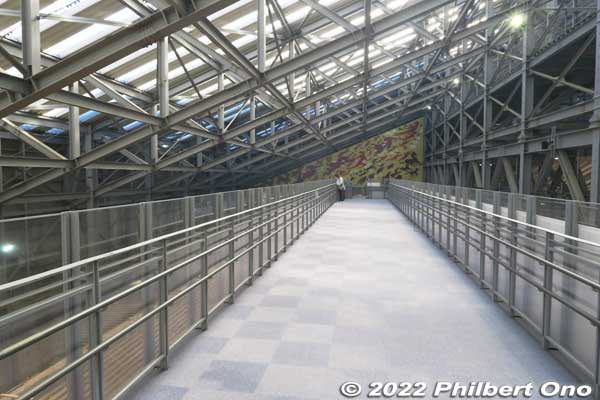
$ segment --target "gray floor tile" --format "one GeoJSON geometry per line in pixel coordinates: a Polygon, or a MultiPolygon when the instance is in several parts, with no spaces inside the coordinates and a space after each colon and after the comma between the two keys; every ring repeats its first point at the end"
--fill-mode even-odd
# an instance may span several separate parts
{"type": "Polygon", "coordinates": [[[188,388],[176,386],[160,384],[156,384],[145,388],[139,391],[137,395],[139,399],[166,400],[181,400],[184,396],[189,390],[188,388]]]}
{"type": "Polygon", "coordinates": [[[221,351],[229,339],[215,336],[201,335],[202,336],[196,339],[189,347],[191,351],[195,352],[204,353],[215,354],[221,351]]]}
{"type": "Polygon", "coordinates": [[[302,323],[314,324],[335,325],[337,317],[336,310],[310,309],[306,309],[297,309],[296,314],[295,322],[302,323]]]}
{"type": "Polygon", "coordinates": [[[285,328],[285,324],[273,322],[253,321],[246,321],[240,328],[236,334],[236,337],[252,338],[259,339],[267,339],[278,340],[282,338],[285,328]]]}
{"type": "Polygon", "coordinates": [[[293,308],[297,307],[300,301],[300,297],[294,296],[269,295],[268,295],[263,300],[260,305],[264,307],[278,307],[293,308]]]}
{"type": "Polygon", "coordinates": [[[282,339],[286,341],[299,342],[319,343],[328,344],[332,343],[334,334],[335,327],[330,325],[294,323],[287,324],[287,326],[282,339]]]}
{"type": "Polygon", "coordinates": [[[240,392],[251,393],[255,391],[259,384],[265,372],[267,365],[265,364],[219,360],[214,360],[200,378],[200,383],[205,384],[207,389],[217,390],[231,392],[240,392]]]}
{"type": "Polygon", "coordinates": [[[273,356],[273,362],[277,364],[283,364],[303,366],[325,367],[328,365],[330,344],[325,344],[302,342],[290,342],[282,341],[273,356]]]}
{"type": "Polygon", "coordinates": [[[281,342],[274,340],[238,338],[231,338],[217,356],[218,359],[224,359],[232,361],[237,361],[256,362],[267,363],[271,361],[275,352],[281,342]]]}

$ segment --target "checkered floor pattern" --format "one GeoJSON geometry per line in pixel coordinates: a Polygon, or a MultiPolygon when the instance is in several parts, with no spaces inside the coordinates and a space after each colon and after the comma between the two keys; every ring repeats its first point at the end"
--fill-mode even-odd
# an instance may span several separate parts
{"type": "Polygon", "coordinates": [[[572,384],[576,380],[498,307],[436,247],[420,233],[387,201],[367,200],[351,200],[335,205],[247,290],[210,322],[208,330],[191,337],[171,355],[169,370],[149,376],[128,396],[133,399],[164,400],[253,400],[340,399],[339,386],[346,381],[355,381],[365,385],[372,381],[434,382],[441,380],[468,382],[483,380],[499,384],[532,383],[539,384],[551,380],[572,384]]]}

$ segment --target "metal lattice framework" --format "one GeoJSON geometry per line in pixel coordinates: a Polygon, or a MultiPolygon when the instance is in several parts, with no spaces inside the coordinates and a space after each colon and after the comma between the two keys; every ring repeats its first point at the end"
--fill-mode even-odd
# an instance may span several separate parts
{"type": "Polygon", "coordinates": [[[543,174],[557,156],[574,199],[586,197],[573,169],[571,148],[592,148],[591,201],[599,201],[600,135],[590,120],[596,107],[595,57],[597,0],[125,0],[7,0],[0,3],[0,69],[1,155],[0,205],[43,205],[56,208],[89,206],[127,201],[127,196],[163,197],[218,188],[252,185],[360,139],[390,128],[409,118],[425,114],[429,128],[425,136],[426,175],[430,181],[493,188],[503,175],[512,191],[533,191],[531,164],[537,154],[544,154],[543,174]]]}

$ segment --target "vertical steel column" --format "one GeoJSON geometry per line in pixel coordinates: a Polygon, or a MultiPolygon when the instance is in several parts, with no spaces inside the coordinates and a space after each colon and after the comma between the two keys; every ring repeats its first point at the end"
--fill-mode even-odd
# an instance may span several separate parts
{"type": "MultiPolygon", "coordinates": [[[[600,27],[600,12],[596,12],[595,69],[594,112],[592,118],[592,126],[595,128],[592,134],[592,161],[591,170],[592,168],[590,199],[591,202],[600,203],[600,27]]],[[[595,386],[594,390],[596,398],[600,398],[600,326],[596,326],[595,368],[594,373],[595,386]]],[[[596,318],[600,320],[600,293],[598,293],[596,304],[596,318]]],[[[600,10],[600,0],[596,0],[596,11],[600,10]]],[[[600,215],[596,214],[594,223],[600,221],[600,215]]]]}
{"type": "MultiPolygon", "coordinates": [[[[256,96],[252,95],[254,96],[251,96],[250,107],[250,120],[253,121],[256,119],[256,96]]],[[[250,143],[251,145],[255,145],[256,141],[256,129],[251,129],[250,132],[250,143]]]]}
{"type": "MultiPolygon", "coordinates": [[[[600,203],[600,29],[596,29],[595,68],[594,113],[591,119],[591,125],[594,129],[592,135],[592,164],[591,166],[592,176],[590,196],[590,202],[600,203]]],[[[596,13],[596,27],[600,26],[600,12],[596,13]]],[[[597,0],[595,9],[600,10],[600,0],[597,0]]],[[[597,352],[600,352],[600,343],[599,341],[597,352]]],[[[596,215],[596,219],[600,219],[600,216],[596,215]]],[[[598,381],[600,386],[600,375],[598,381]]],[[[600,361],[598,368],[600,371],[600,361]]],[[[600,293],[599,298],[600,301],[600,293]]]]}
{"type": "Polygon", "coordinates": [[[266,48],[266,32],[265,28],[266,22],[266,0],[257,0],[257,47],[258,69],[260,73],[265,73],[266,48]]]}
{"type": "MultiPolygon", "coordinates": [[[[309,98],[310,97],[312,93],[311,78],[310,72],[307,72],[306,76],[305,87],[305,98],[309,98]]],[[[310,121],[311,117],[311,104],[306,105],[306,112],[305,110],[306,115],[306,119],[310,121]]]]}
{"type": "MultiPolygon", "coordinates": [[[[87,203],[87,208],[95,208],[95,200],[94,193],[96,189],[97,171],[92,169],[85,169],[86,188],[87,188],[89,195],[90,193],[87,203]]],[[[84,129],[84,152],[87,153],[91,151],[93,147],[93,134],[90,126],[86,126],[84,129]]]]}
{"type": "MultiPolygon", "coordinates": [[[[491,176],[489,163],[487,155],[487,151],[488,147],[487,140],[488,133],[492,130],[493,112],[493,104],[490,96],[491,80],[493,76],[492,65],[490,54],[490,42],[492,38],[492,30],[486,28],[485,35],[485,48],[483,66],[484,91],[483,96],[483,122],[482,143],[481,147],[482,153],[482,166],[481,170],[482,180],[482,189],[489,189],[491,176]]],[[[494,13],[494,7],[493,0],[486,0],[485,4],[486,10],[486,20],[491,18],[494,13]]]]}
{"type": "Polygon", "coordinates": [[[21,1],[22,29],[22,44],[23,66],[29,71],[29,75],[32,76],[40,72],[41,68],[40,24],[39,13],[39,0],[26,0],[21,1]]]}
{"type": "MultiPolygon", "coordinates": [[[[596,122],[597,126],[598,126],[592,134],[592,144],[591,181],[590,202],[600,203],[600,120],[596,122]]],[[[600,88],[597,95],[596,93],[596,98],[600,98],[600,88]]],[[[600,221],[598,214],[596,216],[597,221],[600,221]]],[[[600,75],[600,71],[597,71],[596,76],[600,75]]],[[[600,104],[597,106],[600,107],[600,104]]]]}
{"type": "MultiPolygon", "coordinates": [[[[73,160],[79,157],[81,153],[80,132],[79,107],[73,106],[69,106],[69,159],[73,160]]],[[[79,85],[78,81],[77,81],[70,85],[70,91],[74,93],[79,94],[79,85]]]]}
{"type": "MultiPolygon", "coordinates": [[[[225,126],[224,119],[224,104],[222,104],[218,106],[218,122],[217,120],[219,132],[220,132],[222,136],[224,133],[225,126]]],[[[219,93],[223,91],[224,89],[224,80],[225,76],[223,72],[219,72],[217,77],[218,83],[217,81],[218,91],[219,93]]]]}
{"type": "Polygon", "coordinates": [[[526,141],[529,136],[528,127],[528,120],[534,108],[534,84],[535,86],[534,77],[530,72],[530,57],[535,45],[535,32],[533,22],[532,14],[529,9],[529,2],[525,6],[526,19],[522,37],[523,43],[523,62],[521,76],[521,125],[519,139],[520,145],[519,178],[519,193],[528,195],[531,191],[532,169],[531,171],[532,156],[527,153],[527,145],[526,141]]]}

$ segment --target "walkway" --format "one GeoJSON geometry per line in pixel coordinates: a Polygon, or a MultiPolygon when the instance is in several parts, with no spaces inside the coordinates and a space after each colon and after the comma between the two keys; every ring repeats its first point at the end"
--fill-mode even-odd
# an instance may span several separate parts
{"type": "Polygon", "coordinates": [[[540,384],[551,380],[574,384],[575,379],[497,306],[435,246],[413,228],[397,210],[386,201],[353,200],[336,204],[259,279],[211,323],[208,331],[191,339],[171,356],[169,370],[146,379],[132,398],[158,400],[218,400],[333,399],[342,398],[337,390],[342,382],[353,380],[365,385],[372,381],[427,381],[430,386],[438,380],[467,382],[474,381],[490,381],[497,384],[540,384]]]}

